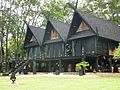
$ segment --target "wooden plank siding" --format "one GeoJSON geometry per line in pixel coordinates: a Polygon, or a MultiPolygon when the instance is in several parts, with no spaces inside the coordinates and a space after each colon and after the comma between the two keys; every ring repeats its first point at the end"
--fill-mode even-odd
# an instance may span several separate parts
{"type": "Polygon", "coordinates": [[[46,55],[47,53],[46,58],[49,58],[60,57],[64,55],[63,51],[64,53],[64,48],[62,44],[64,43],[58,42],[60,43],[55,43],[47,44],[45,45],[46,51],[46,55]]]}
{"type": "Polygon", "coordinates": [[[75,56],[79,56],[82,55],[82,48],[84,48],[84,54],[94,54],[95,50],[95,37],[88,37],[90,38],[86,37],[88,38],[82,38],[74,40],[75,44],[74,42],[74,50],[75,56]]]}
{"type": "Polygon", "coordinates": [[[85,38],[82,38],[74,40],[68,41],[68,43],[71,47],[72,51],[71,49],[72,53],[70,55],[66,55],[66,49],[65,51],[66,47],[65,49],[65,43],[61,42],[52,43],[48,44],[45,45],[45,51],[46,53],[45,58],[53,58],[60,57],[60,58],[72,56],[81,56],[82,54],[82,48],[84,48],[84,54],[90,54],[88,55],[92,54],[92,56],[95,52],[95,37],[89,37],[85,38]]]}
{"type": "Polygon", "coordinates": [[[38,47],[32,47],[28,49],[30,49],[29,52],[29,59],[34,59],[32,58],[36,59],[40,59],[41,57],[41,51],[40,46],[36,46],[38,47]]]}
{"type": "Polygon", "coordinates": [[[97,48],[96,46],[97,50],[97,54],[102,55],[109,55],[109,50],[114,50],[116,46],[117,48],[118,44],[116,41],[115,41],[103,38],[99,37],[99,39],[97,41],[97,48]]]}
{"type": "Polygon", "coordinates": [[[97,42],[97,45],[96,49],[97,47],[96,51],[97,49],[97,54],[103,55],[107,55],[108,53],[108,41],[105,39],[99,38],[97,42]]]}
{"type": "Polygon", "coordinates": [[[29,59],[34,59],[32,58],[40,59],[42,55],[43,53],[45,57],[46,58],[55,58],[60,57],[58,58],[68,57],[75,56],[73,57],[81,56],[82,54],[82,48],[84,48],[84,54],[89,55],[95,55],[93,54],[102,55],[109,55],[109,50],[114,50],[115,48],[116,46],[117,48],[118,43],[114,41],[106,39],[99,37],[100,38],[96,39],[98,37],[92,36],[90,37],[81,38],[77,39],[68,41],[68,43],[71,47],[72,54],[70,55],[65,55],[66,53],[65,47],[65,43],[61,42],[60,42],[45,44],[43,49],[43,46],[41,51],[41,49],[40,46],[35,47],[31,47],[29,51],[29,59]],[[96,40],[98,41],[95,41],[96,40]]]}

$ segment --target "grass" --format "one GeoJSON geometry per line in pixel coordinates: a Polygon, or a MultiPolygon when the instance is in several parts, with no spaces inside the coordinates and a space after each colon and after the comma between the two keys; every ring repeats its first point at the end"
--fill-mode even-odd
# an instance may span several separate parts
{"type": "Polygon", "coordinates": [[[15,84],[11,84],[11,80],[10,82],[9,77],[2,77],[1,75],[0,80],[0,90],[120,90],[120,75],[116,76],[97,76],[99,75],[95,76],[93,74],[93,77],[81,76],[83,77],[75,76],[57,76],[45,75],[47,76],[43,75],[30,75],[28,76],[17,76],[17,79],[15,84]]]}

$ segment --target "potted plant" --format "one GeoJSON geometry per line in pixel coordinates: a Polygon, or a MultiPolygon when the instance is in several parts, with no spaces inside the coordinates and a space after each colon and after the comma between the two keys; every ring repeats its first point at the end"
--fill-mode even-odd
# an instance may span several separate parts
{"type": "Polygon", "coordinates": [[[85,71],[87,68],[85,67],[89,66],[89,63],[85,61],[83,61],[81,62],[76,64],[76,68],[79,72],[79,74],[80,76],[85,75],[85,71]]]}

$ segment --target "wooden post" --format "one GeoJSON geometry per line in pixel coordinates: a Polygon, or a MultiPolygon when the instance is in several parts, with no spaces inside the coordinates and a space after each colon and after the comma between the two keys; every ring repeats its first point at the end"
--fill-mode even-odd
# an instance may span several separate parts
{"type": "MultiPolygon", "coordinates": [[[[113,72],[112,61],[111,57],[109,57],[108,60],[109,60],[110,72],[113,72]]],[[[110,44],[108,40],[108,53],[110,49],[110,44]]]]}
{"type": "Polygon", "coordinates": [[[74,47],[75,45],[73,40],[72,43],[72,55],[75,56],[75,51],[74,47]]]}
{"type": "Polygon", "coordinates": [[[53,44],[53,57],[55,57],[55,45],[57,44],[53,44]]]}
{"type": "Polygon", "coordinates": [[[30,49],[28,47],[27,50],[27,54],[26,52],[27,55],[26,56],[28,61],[29,57],[29,53],[30,49]]]}
{"type": "Polygon", "coordinates": [[[97,57],[96,61],[95,66],[97,73],[99,71],[98,64],[98,62],[99,58],[97,57]]]}
{"type": "Polygon", "coordinates": [[[107,60],[109,60],[110,72],[113,72],[112,67],[112,60],[110,56],[109,59],[107,60]]]}
{"type": "Polygon", "coordinates": [[[36,74],[36,67],[35,54],[35,49],[34,47],[32,51],[33,57],[32,56],[33,64],[33,74],[36,74]]]}
{"type": "Polygon", "coordinates": [[[36,61],[33,61],[33,74],[36,74],[36,61]]]}
{"type": "Polygon", "coordinates": [[[51,72],[51,61],[49,61],[48,64],[49,72],[51,72]]]}
{"type": "Polygon", "coordinates": [[[65,47],[64,48],[65,43],[62,43],[62,51],[61,56],[65,56],[66,52],[65,47]]]}
{"type": "Polygon", "coordinates": [[[97,45],[99,37],[97,37],[99,36],[95,37],[95,51],[94,49],[95,53],[94,51],[95,54],[98,53],[97,50],[97,45]]]}
{"type": "Polygon", "coordinates": [[[62,63],[60,58],[59,63],[59,71],[61,74],[62,70],[62,63]]]}

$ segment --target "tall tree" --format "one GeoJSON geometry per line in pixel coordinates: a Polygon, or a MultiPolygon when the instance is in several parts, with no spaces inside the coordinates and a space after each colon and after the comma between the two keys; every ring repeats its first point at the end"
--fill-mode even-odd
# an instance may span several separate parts
{"type": "Polygon", "coordinates": [[[1,3],[0,3],[2,14],[0,16],[1,17],[0,20],[2,23],[0,23],[1,27],[2,27],[0,33],[2,38],[1,39],[1,47],[4,48],[5,52],[6,59],[8,62],[8,58],[10,59],[12,58],[12,54],[13,48],[16,53],[16,57],[17,59],[19,54],[23,54],[24,55],[23,45],[24,41],[25,34],[26,30],[26,26],[24,21],[26,21],[29,25],[40,26],[40,27],[42,26],[44,27],[46,23],[46,21],[45,17],[48,18],[52,18],[57,19],[63,21],[69,21],[69,18],[67,17],[68,13],[67,9],[64,8],[66,0],[46,0],[42,1],[38,0],[1,0],[1,3]]]}
{"type": "Polygon", "coordinates": [[[70,21],[69,15],[69,11],[68,8],[65,8],[66,2],[66,0],[50,0],[48,3],[47,1],[42,5],[44,6],[40,9],[43,11],[41,11],[43,15],[44,18],[45,16],[48,20],[48,18],[56,19],[61,21],[68,22],[70,21]]]}
{"type": "Polygon", "coordinates": [[[114,57],[112,58],[120,60],[120,42],[118,48],[116,48],[114,55],[114,57]]]}
{"type": "Polygon", "coordinates": [[[120,24],[120,8],[119,10],[120,6],[120,0],[84,0],[87,2],[83,4],[82,7],[79,7],[86,11],[88,11],[94,13],[94,15],[98,16],[98,17],[110,20],[116,23],[116,24],[120,24]]]}

